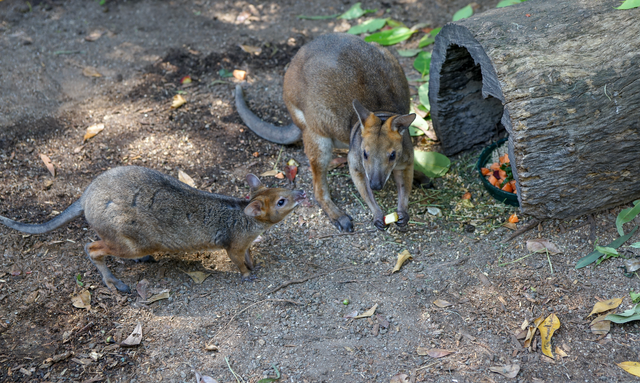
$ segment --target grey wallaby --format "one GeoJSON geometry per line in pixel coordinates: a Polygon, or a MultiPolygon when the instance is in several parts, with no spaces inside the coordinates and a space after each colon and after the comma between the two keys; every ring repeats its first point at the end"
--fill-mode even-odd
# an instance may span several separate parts
{"type": "Polygon", "coordinates": [[[105,262],[105,256],[110,255],[121,258],[136,259],[158,252],[175,252],[221,249],[225,249],[229,257],[240,270],[244,279],[249,278],[254,267],[249,247],[260,234],[286,217],[306,196],[304,191],[265,187],[255,175],[249,174],[246,178],[251,190],[250,199],[236,198],[194,189],[172,177],[151,169],[135,166],[112,168],[98,176],[87,188],[81,197],[55,218],[43,224],[25,224],[0,216],[0,222],[13,229],[30,234],[42,234],[58,228],[83,214],[89,224],[98,235],[101,240],[85,244],[85,251],[100,273],[108,288],[112,283],[120,292],[130,292],[129,287],[111,273],[105,262]]]}
{"type": "Polygon", "coordinates": [[[259,136],[270,141],[282,144],[290,144],[303,139],[305,152],[310,162],[312,172],[315,197],[334,225],[341,231],[353,231],[352,219],[338,208],[331,199],[327,178],[327,173],[334,146],[350,148],[348,160],[351,176],[359,192],[373,213],[375,226],[384,230],[384,214],[374,199],[373,190],[381,190],[392,172],[398,189],[398,226],[404,226],[409,222],[408,201],[413,179],[413,147],[408,128],[415,118],[415,114],[409,114],[410,97],[408,84],[404,73],[396,58],[386,49],[376,44],[369,44],[352,34],[325,34],[302,47],[292,60],[284,77],[283,98],[293,121],[291,125],[284,127],[277,127],[261,120],[249,110],[244,100],[240,84],[236,88],[236,107],[244,123],[259,136]]]}

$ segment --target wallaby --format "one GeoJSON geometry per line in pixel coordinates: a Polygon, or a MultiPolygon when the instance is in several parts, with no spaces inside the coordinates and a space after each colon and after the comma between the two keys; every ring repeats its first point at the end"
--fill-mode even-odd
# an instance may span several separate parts
{"type": "Polygon", "coordinates": [[[374,224],[380,229],[384,229],[383,213],[375,201],[372,190],[381,190],[392,172],[398,188],[398,226],[404,226],[409,222],[408,199],[412,187],[413,171],[413,150],[408,128],[415,118],[415,114],[409,114],[409,87],[403,71],[396,58],[386,49],[376,44],[369,44],[354,35],[335,33],[321,36],[301,48],[293,58],[284,76],[283,99],[294,123],[286,127],[277,127],[261,120],[249,110],[244,100],[240,85],[236,86],[236,106],[244,123],[260,137],[279,144],[291,144],[302,138],[305,152],[310,162],[312,172],[315,197],[322,208],[340,231],[353,231],[352,218],[341,211],[332,201],[327,180],[327,172],[334,147],[349,147],[349,168],[355,184],[374,215],[374,224]]]}
{"type": "Polygon", "coordinates": [[[169,176],[154,170],[137,166],[127,166],[110,169],[98,176],[87,188],[81,197],[55,218],[43,224],[25,224],[0,216],[0,222],[9,227],[28,234],[42,234],[53,230],[84,214],[88,223],[99,236],[101,240],[85,244],[85,251],[100,273],[107,288],[112,284],[121,292],[130,293],[129,287],[111,273],[105,262],[105,256],[110,255],[121,258],[136,259],[158,252],[177,252],[201,250],[225,249],[229,257],[240,270],[244,280],[249,279],[254,266],[249,247],[260,234],[286,217],[306,196],[304,191],[265,187],[255,175],[249,173],[246,178],[251,190],[250,199],[236,198],[197,190],[169,176]]]}

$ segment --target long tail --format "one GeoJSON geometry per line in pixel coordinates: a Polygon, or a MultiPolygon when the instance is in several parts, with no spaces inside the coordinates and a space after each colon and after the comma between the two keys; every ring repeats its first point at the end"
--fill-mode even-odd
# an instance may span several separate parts
{"type": "Polygon", "coordinates": [[[83,208],[80,200],[77,200],[65,210],[51,220],[42,224],[27,224],[15,221],[0,215],[0,222],[10,228],[29,234],[42,234],[51,231],[60,227],[83,214],[83,208]]]}
{"type": "Polygon", "coordinates": [[[249,109],[244,100],[241,86],[238,84],[236,87],[236,92],[235,96],[236,102],[236,107],[244,123],[257,135],[269,141],[280,144],[291,144],[301,140],[302,134],[301,130],[293,123],[287,126],[282,127],[278,127],[261,120],[249,109]]]}

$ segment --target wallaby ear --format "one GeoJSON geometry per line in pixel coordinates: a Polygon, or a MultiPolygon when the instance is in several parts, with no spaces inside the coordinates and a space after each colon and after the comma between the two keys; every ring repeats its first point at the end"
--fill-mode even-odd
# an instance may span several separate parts
{"type": "Polygon", "coordinates": [[[255,190],[259,189],[263,186],[261,182],[258,177],[253,174],[249,173],[248,175],[247,173],[246,179],[249,185],[251,190],[255,190]]]}
{"type": "Polygon", "coordinates": [[[353,107],[357,114],[362,126],[364,126],[364,122],[372,113],[368,110],[356,99],[354,99],[352,103],[353,107]]]}
{"type": "Polygon", "coordinates": [[[401,134],[402,134],[404,130],[410,126],[416,118],[416,114],[411,114],[398,116],[392,120],[391,128],[401,134]]]}
{"type": "Polygon", "coordinates": [[[245,207],[244,212],[247,216],[254,217],[255,217],[259,216],[263,214],[263,204],[261,200],[257,199],[250,203],[245,207]]]}

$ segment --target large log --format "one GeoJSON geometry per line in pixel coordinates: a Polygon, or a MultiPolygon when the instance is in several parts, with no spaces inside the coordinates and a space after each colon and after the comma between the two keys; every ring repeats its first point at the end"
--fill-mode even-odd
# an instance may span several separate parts
{"type": "Polygon", "coordinates": [[[446,154],[453,154],[489,140],[503,128],[509,133],[509,154],[517,183],[521,211],[537,218],[570,218],[628,202],[640,196],[640,9],[616,10],[620,0],[570,0],[566,1],[530,0],[518,5],[492,10],[462,21],[445,25],[436,38],[431,64],[429,94],[434,129],[446,154]]]}

